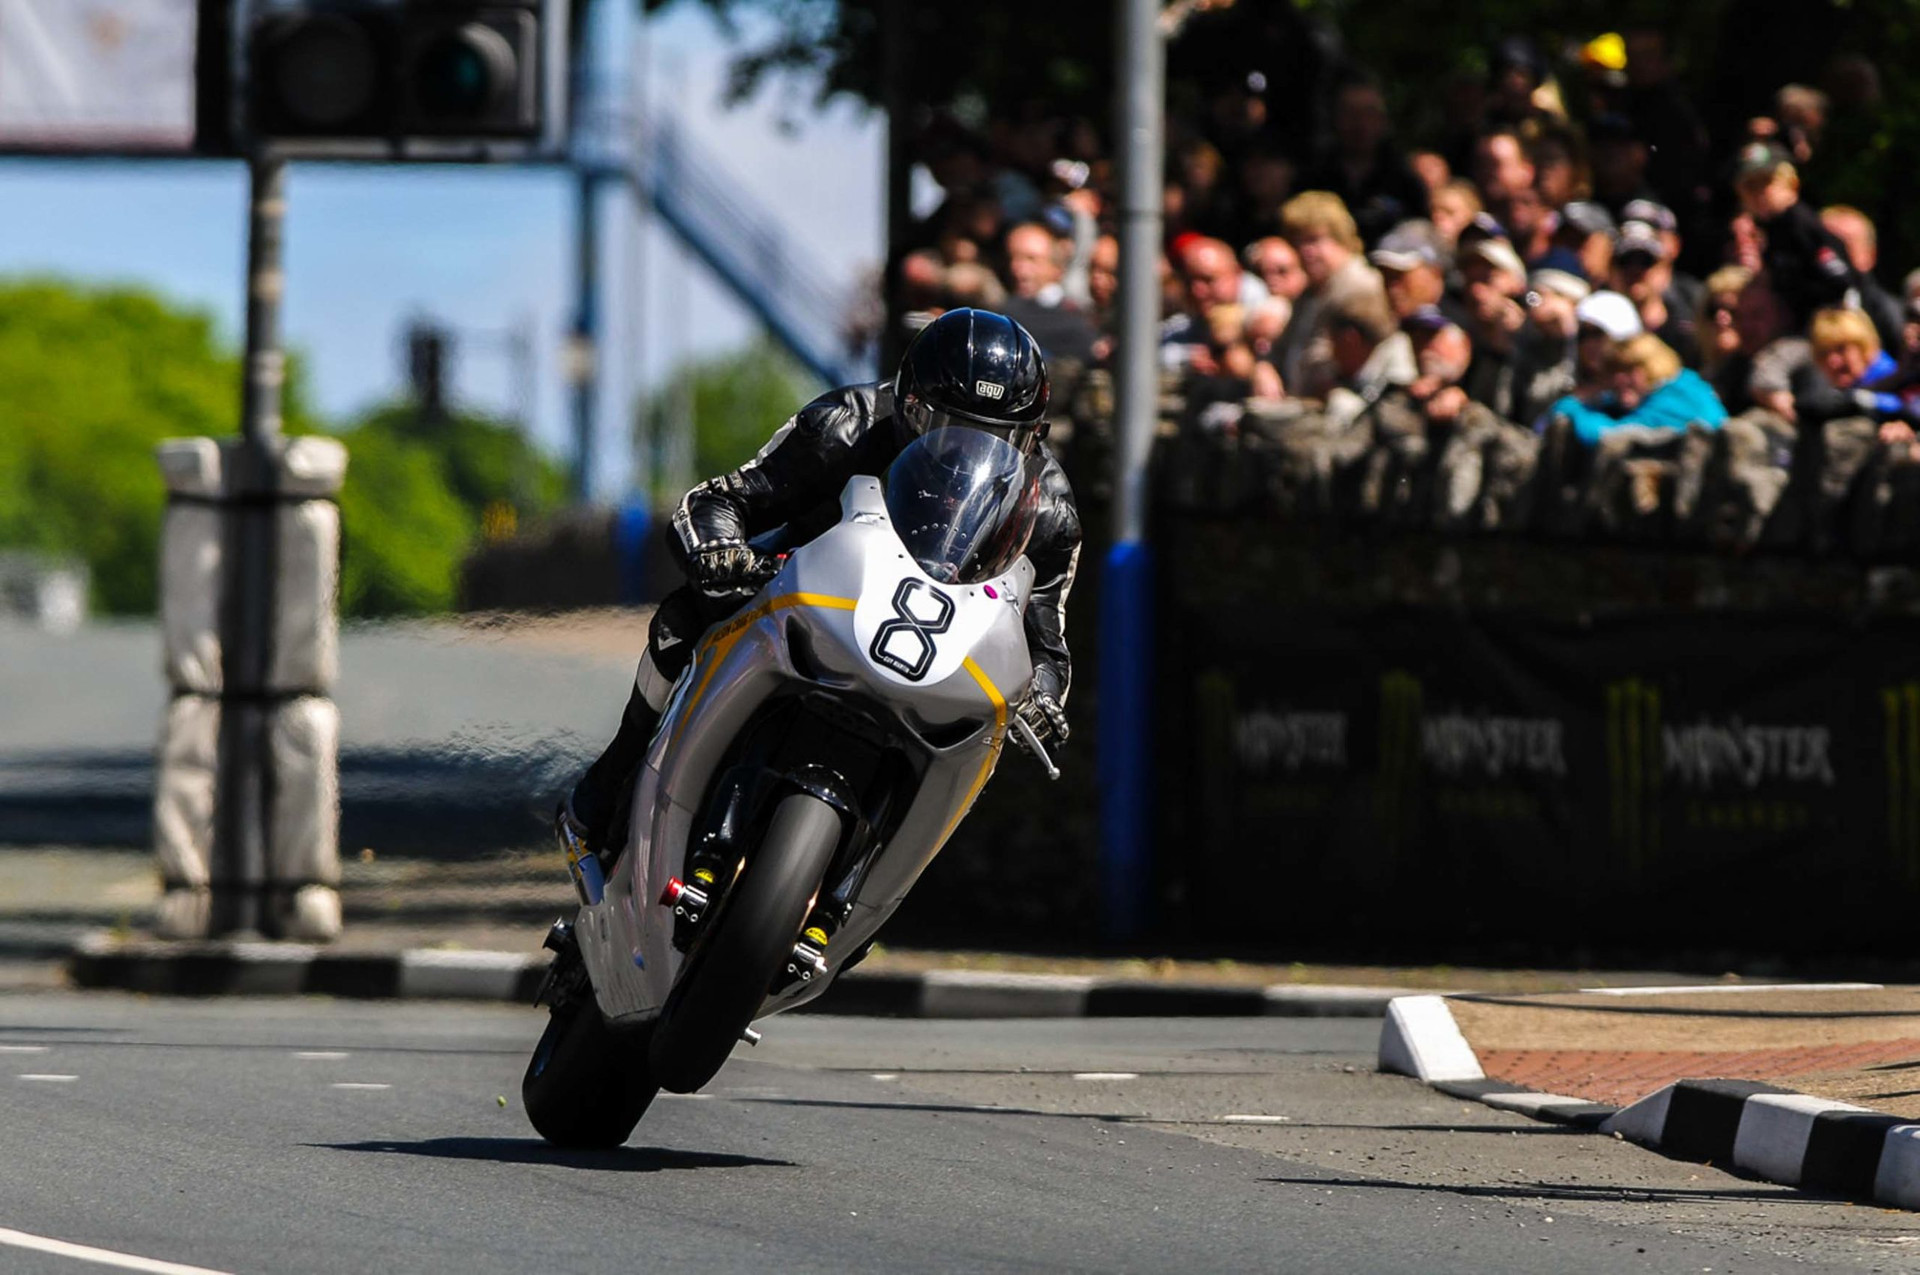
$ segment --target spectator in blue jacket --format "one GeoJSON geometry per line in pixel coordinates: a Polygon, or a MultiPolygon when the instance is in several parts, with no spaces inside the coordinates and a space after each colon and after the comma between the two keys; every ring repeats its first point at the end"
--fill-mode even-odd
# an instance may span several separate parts
{"type": "Polygon", "coordinates": [[[1845,416],[1866,416],[1882,424],[1881,436],[1888,441],[1911,441],[1911,423],[1920,419],[1920,388],[1901,375],[1897,361],[1882,349],[1871,317],[1858,309],[1836,308],[1816,312],[1809,327],[1812,374],[1795,381],[1795,410],[1800,422],[1819,422],[1845,416]]]}
{"type": "Polygon", "coordinates": [[[1690,369],[1684,368],[1678,355],[1655,335],[1644,333],[1616,344],[1609,357],[1611,387],[1590,404],[1570,395],[1556,402],[1549,413],[1568,417],[1581,441],[1595,445],[1606,432],[1627,425],[1680,429],[1696,423],[1717,429],[1728,414],[1710,384],[1690,369]]]}

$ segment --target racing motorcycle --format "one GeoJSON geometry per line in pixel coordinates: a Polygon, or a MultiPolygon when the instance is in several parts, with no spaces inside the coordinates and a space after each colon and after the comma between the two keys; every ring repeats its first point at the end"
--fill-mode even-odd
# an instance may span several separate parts
{"type": "Polygon", "coordinates": [[[913,441],[880,479],[857,475],[843,488],[839,523],[767,564],[764,586],[739,613],[708,630],[673,691],[634,785],[628,840],[609,871],[591,851],[572,845],[567,862],[582,903],[574,920],[555,923],[546,944],[557,952],[540,994],[551,1015],[523,1076],[523,1104],[538,1133],[559,1146],[610,1146],[624,1142],[660,1089],[693,1093],[715,1076],[739,1040],[758,1041],[752,1021],[811,1001],[864,955],[873,937],[956,828],[992,774],[1011,727],[1054,777],[1059,773],[1015,709],[1034,676],[1022,623],[1035,572],[1023,554],[1039,508],[1038,463],[995,434],[944,427],[913,441]]]}

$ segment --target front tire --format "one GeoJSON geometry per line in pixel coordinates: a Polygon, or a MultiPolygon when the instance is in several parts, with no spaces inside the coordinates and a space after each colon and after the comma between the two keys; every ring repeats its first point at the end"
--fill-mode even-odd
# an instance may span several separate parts
{"type": "Polygon", "coordinates": [[[569,1148],[611,1148],[623,1145],[659,1090],[646,1071],[646,1048],[632,1033],[612,1029],[588,993],[584,1001],[552,1011],[546,1028],[529,1061],[522,1085],[523,1105],[536,1131],[552,1145],[569,1148]]]}
{"type": "Polygon", "coordinates": [[[766,998],[782,963],[789,957],[842,834],[839,814],[809,793],[793,793],[780,801],[762,844],[725,897],[669,996],[648,1049],[652,1073],[659,1086],[679,1094],[697,1091],[717,1073],[766,998]]]}

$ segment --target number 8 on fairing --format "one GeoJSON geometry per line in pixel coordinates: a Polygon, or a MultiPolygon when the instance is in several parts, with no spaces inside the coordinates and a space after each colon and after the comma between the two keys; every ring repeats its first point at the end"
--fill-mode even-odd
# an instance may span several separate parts
{"type": "Polygon", "coordinates": [[[901,581],[892,599],[895,617],[880,626],[869,649],[870,658],[913,682],[925,677],[937,653],[933,637],[946,632],[952,622],[955,606],[951,599],[922,580],[909,578],[901,581]]]}

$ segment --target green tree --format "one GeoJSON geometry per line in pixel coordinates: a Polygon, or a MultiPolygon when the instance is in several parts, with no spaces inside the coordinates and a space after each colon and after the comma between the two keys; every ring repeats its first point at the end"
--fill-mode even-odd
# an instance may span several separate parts
{"type": "MultiPolygon", "coordinates": [[[[153,448],[165,437],[231,434],[238,426],[239,362],[219,341],[210,315],[169,305],[150,293],[130,288],[86,288],[46,278],[0,282],[0,404],[5,404],[6,424],[0,431],[0,545],[76,555],[91,567],[95,608],[111,613],[142,613],[154,608],[159,527],[164,498],[153,448]]],[[[290,371],[286,412],[292,427],[312,427],[303,381],[296,367],[290,371]]]]}
{"type": "Polygon", "coordinates": [[[339,435],[350,451],[347,478],[340,498],[343,534],[341,600],[343,614],[359,617],[427,614],[453,607],[461,562],[491,525],[503,533],[520,519],[557,508],[564,495],[565,475],[513,426],[472,414],[454,413],[439,421],[424,421],[409,404],[376,407],[339,435]]]}
{"type": "Polygon", "coordinates": [[[673,423],[682,403],[688,406],[696,429],[692,461],[695,477],[702,478],[730,471],[753,456],[781,424],[822,389],[789,355],[764,339],[748,347],[682,365],[643,404],[636,427],[636,447],[652,460],[648,471],[656,476],[656,500],[676,501],[682,493],[664,490],[665,457],[673,423]]]}
{"type": "MultiPolygon", "coordinates": [[[[149,292],[36,279],[0,283],[0,401],[7,415],[0,431],[0,545],[80,556],[92,570],[95,608],[117,614],[150,612],[155,604],[159,534],[165,496],[153,450],[163,438],[232,435],[238,428],[239,360],[219,339],[210,315],[170,305],[149,292]]],[[[558,505],[565,484],[560,470],[507,425],[463,413],[428,426],[408,408],[386,407],[367,414],[342,434],[350,452],[343,510],[343,610],[351,616],[413,614],[447,609],[453,602],[460,562],[491,519],[497,530],[558,505]]],[[[298,359],[290,360],[283,413],[289,433],[318,431],[298,359]]]]}

